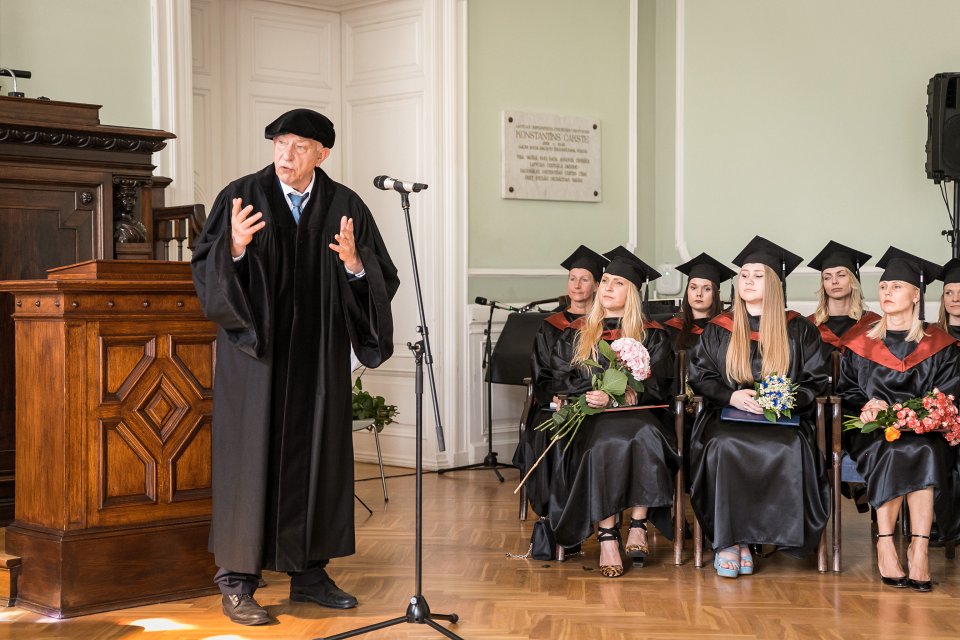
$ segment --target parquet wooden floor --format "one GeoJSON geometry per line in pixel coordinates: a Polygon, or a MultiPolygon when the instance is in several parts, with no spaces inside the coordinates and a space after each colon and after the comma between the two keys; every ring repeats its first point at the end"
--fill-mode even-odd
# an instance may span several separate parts
{"type": "MultiPolygon", "coordinates": [[[[456,612],[462,620],[451,628],[464,638],[496,640],[519,639],[748,639],[761,638],[853,640],[960,639],[960,560],[945,561],[942,548],[930,551],[936,590],[928,595],[880,586],[869,539],[869,517],[857,514],[848,500],[844,505],[845,573],[819,575],[813,564],[778,555],[761,561],[755,575],[734,580],[718,578],[712,568],[695,569],[689,543],[684,566],[673,566],[670,542],[652,534],[653,556],[647,566],[614,580],[603,578],[596,569],[596,542],[586,545],[587,556],[558,563],[506,559],[505,552],[525,552],[534,518],[522,524],[517,520],[516,471],[506,471],[507,482],[501,485],[489,470],[425,476],[424,594],[434,612],[456,612]]],[[[341,586],[361,599],[359,608],[344,613],[289,601],[286,574],[265,573],[268,586],[258,592],[258,599],[280,623],[251,629],[230,623],[220,612],[218,595],[56,621],[18,608],[0,609],[0,639],[175,640],[307,639],[339,632],[402,615],[414,587],[414,479],[409,477],[388,480],[391,500],[384,506],[378,480],[357,483],[357,493],[375,510],[371,517],[357,505],[357,555],[332,562],[331,573],[341,586]]],[[[364,636],[377,639],[442,638],[424,625],[405,624],[364,636]]],[[[358,477],[374,475],[373,465],[358,465],[358,477]]]]}

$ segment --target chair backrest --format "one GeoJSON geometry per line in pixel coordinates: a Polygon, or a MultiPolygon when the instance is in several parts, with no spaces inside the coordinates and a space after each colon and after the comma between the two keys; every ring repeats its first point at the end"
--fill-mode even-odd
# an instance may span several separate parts
{"type": "Polygon", "coordinates": [[[154,255],[156,260],[173,260],[180,261],[189,260],[206,219],[204,206],[200,204],[158,208],[153,210],[154,237],[154,255]],[[184,248],[185,244],[189,253],[184,257],[184,248]]]}
{"type": "Polygon", "coordinates": [[[829,395],[833,395],[836,393],[837,383],[839,379],[840,372],[841,350],[835,350],[831,353],[830,368],[830,386],[829,395]]]}
{"type": "Polygon", "coordinates": [[[685,391],[687,370],[687,354],[686,350],[679,350],[676,354],[676,376],[677,386],[675,390],[676,395],[684,395],[685,391]]]}

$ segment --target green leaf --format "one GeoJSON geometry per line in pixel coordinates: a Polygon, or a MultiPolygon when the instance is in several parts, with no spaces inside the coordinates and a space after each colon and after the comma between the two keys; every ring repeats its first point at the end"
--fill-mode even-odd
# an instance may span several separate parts
{"type": "Polygon", "coordinates": [[[620,396],[624,394],[627,384],[627,375],[622,371],[615,369],[609,369],[604,374],[600,389],[611,395],[620,396]]]}
{"type": "Polygon", "coordinates": [[[631,376],[628,376],[627,382],[629,386],[635,390],[639,395],[644,391],[645,387],[642,381],[638,380],[631,376]]]}
{"type": "Polygon", "coordinates": [[[763,416],[764,414],[765,419],[772,423],[776,423],[777,419],[776,413],[770,409],[764,409],[763,416]]]}
{"type": "Polygon", "coordinates": [[[598,344],[598,349],[599,353],[611,363],[617,362],[617,356],[615,352],[607,341],[601,340],[598,344]]]}
{"type": "Polygon", "coordinates": [[[861,430],[864,434],[870,433],[882,428],[882,426],[878,422],[874,421],[864,425],[861,430]]]}
{"type": "Polygon", "coordinates": [[[603,367],[600,363],[595,360],[589,359],[585,360],[584,360],[583,364],[590,367],[602,369],[603,367]]]}

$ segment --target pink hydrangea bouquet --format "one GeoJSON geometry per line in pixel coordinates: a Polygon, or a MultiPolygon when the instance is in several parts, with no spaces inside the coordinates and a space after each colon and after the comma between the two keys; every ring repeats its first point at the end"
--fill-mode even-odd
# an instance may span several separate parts
{"type": "Polygon", "coordinates": [[[951,446],[960,445],[960,419],[954,396],[945,394],[937,388],[923,396],[896,403],[884,410],[878,412],[874,421],[863,423],[858,416],[846,416],[844,423],[844,430],[859,430],[863,433],[869,433],[883,428],[886,441],[892,442],[900,438],[902,432],[907,431],[920,434],[934,432],[942,433],[951,446]]]}
{"type": "MultiPolygon", "coordinates": [[[[613,408],[625,403],[626,388],[633,388],[638,395],[644,391],[643,381],[651,376],[650,354],[641,342],[632,338],[619,338],[612,343],[602,340],[598,343],[597,351],[609,364],[606,368],[596,360],[586,360],[583,365],[599,371],[592,375],[592,389],[606,392],[613,400],[613,408]]],[[[604,409],[591,407],[587,404],[585,395],[570,398],[571,402],[561,407],[545,422],[535,427],[536,430],[552,430],[553,434],[549,445],[530,469],[517,488],[519,489],[551,448],[561,439],[566,438],[568,447],[578,432],[586,416],[601,413],[604,409]]]]}

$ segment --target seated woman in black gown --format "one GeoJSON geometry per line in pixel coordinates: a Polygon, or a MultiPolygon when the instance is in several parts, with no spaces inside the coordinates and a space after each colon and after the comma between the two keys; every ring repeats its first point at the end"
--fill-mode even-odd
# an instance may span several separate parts
{"type": "Polygon", "coordinates": [[[733,262],[740,268],[732,310],[719,315],[708,324],[689,358],[688,381],[694,392],[704,396],[707,404],[696,420],[691,440],[691,504],[716,553],[714,565],[719,575],[733,577],[754,572],[749,544],[770,544],[800,557],[815,549],[828,518],[829,498],[822,455],[817,451],[813,418],[816,397],[824,392],[827,382],[819,333],[810,321],[794,312],[784,312],[782,281],[802,259],[758,235],[733,262]],[[764,412],[755,398],[754,383],[773,373],[787,376],[798,387],[793,415],[801,418],[798,426],[732,421],[720,418],[724,406],[758,415],[764,412]]]}
{"type": "MultiPolygon", "coordinates": [[[[530,425],[538,425],[550,418],[553,373],[550,367],[550,360],[555,343],[564,330],[573,326],[592,308],[598,284],[608,260],[603,256],[581,245],[560,264],[568,273],[566,290],[569,303],[567,307],[545,318],[535,338],[531,364],[535,401],[539,407],[530,425]]],[[[551,452],[547,460],[542,461],[532,472],[524,484],[527,498],[534,512],[541,516],[546,516],[549,497],[550,478],[555,469],[563,460],[557,453],[551,452]]],[[[547,431],[528,428],[522,434],[512,460],[523,478],[539,458],[548,444],[550,435],[547,431]]]]}
{"type": "Polygon", "coordinates": [[[878,315],[866,309],[863,298],[859,270],[871,256],[831,240],[816,257],[807,265],[821,272],[821,282],[818,291],[818,305],[814,314],[807,316],[819,329],[827,354],[842,347],[844,337],[849,333],[851,337],[862,331],[866,330],[879,319],[878,315]]]}
{"type": "Polygon", "coordinates": [[[960,340],[960,259],[954,258],[943,266],[940,278],[944,283],[938,322],[937,326],[947,332],[956,339],[960,340]]]}
{"type": "MultiPolygon", "coordinates": [[[[880,280],[879,295],[883,317],[870,331],[848,341],[842,358],[838,392],[843,400],[845,414],[858,415],[865,424],[874,420],[877,414],[894,403],[922,396],[936,388],[947,394],[956,394],[960,389],[960,366],[954,339],[935,326],[925,326],[922,320],[922,286],[938,276],[938,265],[891,247],[877,265],[885,268],[880,280]]],[[[876,509],[878,534],[877,544],[878,566],[883,584],[926,591],[931,589],[927,552],[932,523],[935,514],[942,538],[949,541],[959,534],[955,481],[952,476],[956,454],[940,433],[906,433],[890,443],[881,429],[867,434],[855,430],[844,433],[845,448],[866,480],[869,503],[876,509]],[[902,569],[892,537],[902,500],[905,495],[910,513],[911,543],[907,553],[909,576],[902,569]]]]}
{"type": "Polygon", "coordinates": [[[708,321],[724,310],[719,286],[736,275],[734,271],[707,254],[703,252],[689,261],[675,268],[689,277],[682,301],[680,313],[663,324],[671,337],[672,348],[676,352],[689,349],[698,341],[708,321]]]}
{"type": "MultiPolygon", "coordinates": [[[[550,517],[559,545],[576,545],[591,534],[594,523],[599,523],[600,569],[605,577],[616,577],[624,573],[620,552],[620,531],[614,525],[616,516],[628,508],[632,510],[626,552],[640,564],[647,553],[646,520],[648,515],[665,535],[671,536],[669,509],[672,503],[675,473],[679,465],[674,433],[652,409],[598,413],[586,418],[564,454],[563,473],[554,475],[551,484],[550,517]]],[[[585,395],[590,406],[597,408],[612,407],[612,399],[604,391],[591,391],[593,370],[582,363],[589,358],[607,366],[595,347],[601,339],[611,342],[621,337],[630,337],[641,341],[649,352],[652,375],[644,383],[644,390],[639,397],[629,389],[625,399],[629,405],[661,404],[670,392],[661,385],[669,366],[669,348],[665,331],[657,325],[644,322],[639,291],[644,282],[660,275],[633,255],[613,258],[602,278],[594,306],[579,330],[569,328],[558,339],[553,355],[554,393],[570,395],[585,395]]]]}

